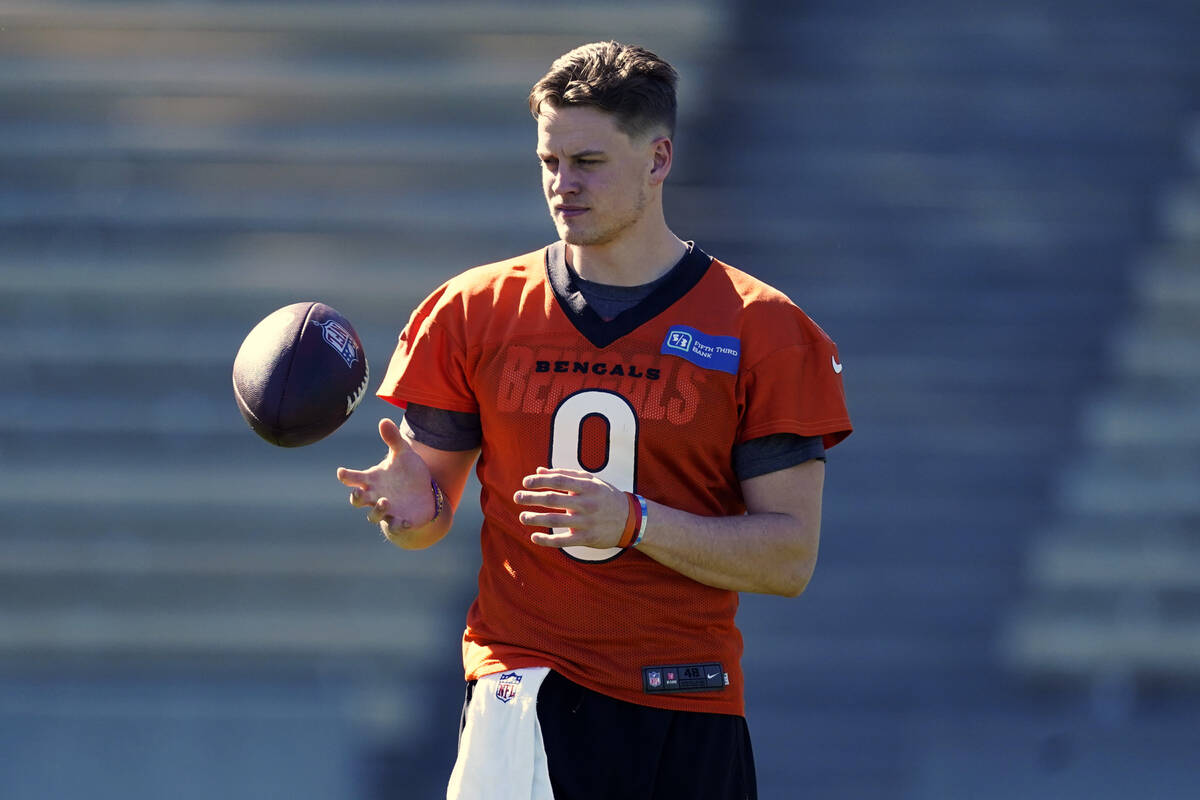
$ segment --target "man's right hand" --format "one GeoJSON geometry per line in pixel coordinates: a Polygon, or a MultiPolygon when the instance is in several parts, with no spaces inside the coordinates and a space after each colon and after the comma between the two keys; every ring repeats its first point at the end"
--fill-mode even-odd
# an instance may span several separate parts
{"type": "Polygon", "coordinates": [[[435,517],[436,511],[430,471],[424,461],[412,448],[403,436],[395,422],[386,418],[379,422],[379,434],[388,448],[387,456],[376,465],[364,470],[354,470],[339,466],[337,473],[338,480],[352,489],[349,497],[351,505],[368,509],[367,518],[370,523],[377,524],[388,539],[401,546],[419,547],[428,545],[409,536],[410,532],[427,526],[435,517]]]}

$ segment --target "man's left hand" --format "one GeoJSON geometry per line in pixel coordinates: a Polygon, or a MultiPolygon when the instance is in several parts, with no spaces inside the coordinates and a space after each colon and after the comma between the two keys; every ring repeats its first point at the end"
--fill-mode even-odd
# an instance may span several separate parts
{"type": "Polygon", "coordinates": [[[528,510],[520,512],[519,521],[526,526],[565,529],[561,532],[533,532],[530,537],[534,544],[552,547],[584,546],[601,549],[615,547],[619,542],[629,515],[628,499],[624,492],[588,472],[574,470],[539,467],[536,472],[523,478],[522,489],[514,494],[514,500],[518,505],[535,507],[542,510],[528,510]]]}

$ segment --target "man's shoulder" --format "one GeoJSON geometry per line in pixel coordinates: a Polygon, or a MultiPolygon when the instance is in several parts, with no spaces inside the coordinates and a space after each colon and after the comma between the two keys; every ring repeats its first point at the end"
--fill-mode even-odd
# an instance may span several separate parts
{"type": "Polygon", "coordinates": [[[764,280],[718,259],[714,259],[710,273],[718,292],[725,295],[727,301],[737,304],[742,334],[767,346],[773,342],[779,345],[790,343],[803,344],[818,341],[833,342],[827,333],[785,292],[764,280]]]}
{"type": "Polygon", "coordinates": [[[545,247],[521,255],[472,267],[465,270],[447,281],[443,288],[447,292],[466,295],[472,295],[484,292],[491,292],[508,283],[535,280],[543,280],[545,275],[545,247]]]}
{"type": "Polygon", "coordinates": [[[429,318],[438,320],[443,324],[458,317],[483,318],[490,309],[508,302],[518,301],[530,282],[545,280],[544,252],[543,248],[522,255],[469,268],[448,279],[430,293],[415,311],[413,321],[429,318]]]}
{"type": "Polygon", "coordinates": [[[714,272],[728,283],[729,289],[737,295],[747,307],[754,305],[760,305],[765,307],[794,305],[788,295],[768,282],[746,271],[715,258],[712,264],[714,272]]]}

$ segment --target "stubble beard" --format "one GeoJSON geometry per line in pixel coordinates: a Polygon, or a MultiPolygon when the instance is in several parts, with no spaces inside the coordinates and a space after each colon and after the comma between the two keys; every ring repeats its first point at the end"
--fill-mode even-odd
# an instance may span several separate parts
{"type": "Polygon", "coordinates": [[[557,226],[561,239],[568,244],[576,246],[599,246],[608,244],[619,238],[623,233],[632,228],[641,220],[648,204],[647,192],[643,189],[639,189],[636,201],[628,213],[600,229],[596,230],[571,230],[565,220],[557,226]]]}

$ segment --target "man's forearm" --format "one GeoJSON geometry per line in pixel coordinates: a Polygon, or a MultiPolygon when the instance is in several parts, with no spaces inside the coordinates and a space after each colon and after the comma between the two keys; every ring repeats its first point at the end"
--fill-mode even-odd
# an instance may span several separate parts
{"type": "Polygon", "coordinates": [[[790,596],[796,596],[803,591],[812,575],[817,557],[820,521],[818,512],[814,518],[804,519],[790,513],[757,513],[734,517],[708,517],[692,514],[655,503],[649,503],[649,521],[645,538],[637,548],[651,558],[701,583],[724,589],[790,596]]]}

